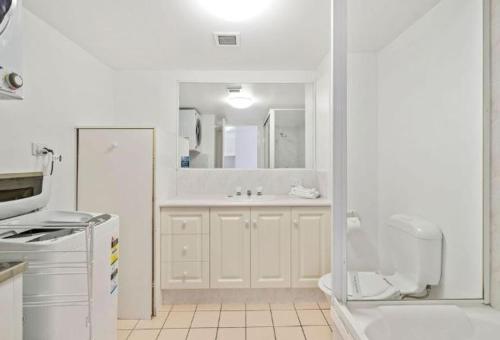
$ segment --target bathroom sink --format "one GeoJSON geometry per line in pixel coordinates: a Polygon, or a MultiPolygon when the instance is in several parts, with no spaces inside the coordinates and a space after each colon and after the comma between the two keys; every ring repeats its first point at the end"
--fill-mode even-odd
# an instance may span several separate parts
{"type": "Polygon", "coordinates": [[[258,202],[271,201],[276,199],[276,196],[272,195],[265,195],[257,196],[259,195],[245,196],[247,195],[237,196],[229,195],[224,198],[228,200],[235,202],[258,202]]]}

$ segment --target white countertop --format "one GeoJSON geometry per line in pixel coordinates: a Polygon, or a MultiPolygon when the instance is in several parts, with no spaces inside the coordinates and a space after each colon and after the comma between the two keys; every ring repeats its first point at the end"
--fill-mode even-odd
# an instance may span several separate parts
{"type": "Polygon", "coordinates": [[[238,198],[228,198],[224,195],[197,195],[195,196],[180,196],[161,202],[160,203],[160,207],[227,207],[235,206],[239,207],[256,206],[276,206],[315,207],[326,207],[331,206],[331,201],[323,198],[315,199],[307,199],[292,197],[285,195],[264,195],[262,198],[256,197],[249,199],[243,196],[238,198]]]}

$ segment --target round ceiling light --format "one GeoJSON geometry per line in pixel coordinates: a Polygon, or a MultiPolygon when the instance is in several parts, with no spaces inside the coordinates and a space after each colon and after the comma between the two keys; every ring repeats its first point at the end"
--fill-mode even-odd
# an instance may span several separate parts
{"type": "Polygon", "coordinates": [[[233,107],[233,108],[240,109],[244,109],[248,108],[254,104],[254,100],[252,97],[239,94],[237,95],[230,95],[227,99],[227,103],[233,107]]]}
{"type": "Polygon", "coordinates": [[[270,4],[271,0],[199,0],[200,5],[212,14],[222,19],[235,22],[238,21],[243,21],[254,17],[264,11],[270,4]]]}

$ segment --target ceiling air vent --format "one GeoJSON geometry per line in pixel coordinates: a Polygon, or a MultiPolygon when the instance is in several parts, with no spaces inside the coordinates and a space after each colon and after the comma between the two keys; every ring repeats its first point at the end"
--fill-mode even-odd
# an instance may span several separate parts
{"type": "Polygon", "coordinates": [[[216,32],[214,35],[215,41],[217,46],[239,46],[240,44],[240,35],[239,33],[235,33],[216,32]]]}

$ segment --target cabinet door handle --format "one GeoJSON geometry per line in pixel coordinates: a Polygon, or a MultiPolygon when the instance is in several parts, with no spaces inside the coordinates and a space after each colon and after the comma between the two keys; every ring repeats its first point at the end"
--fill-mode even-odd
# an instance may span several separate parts
{"type": "Polygon", "coordinates": [[[187,224],[187,221],[185,220],[183,221],[182,222],[182,228],[185,229],[187,224]]]}
{"type": "Polygon", "coordinates": [[[245,227],[248,228],[249,226],[249,222],[250,221],[246,220],[243,222],[245,223],[245,227]]]}
{"type": "Polygon", "coordinates": [[[298,220],[294,220],[293,223],[294,226],[297,227],[298,227],[299,223],[298,224],[298,220]]]}
{"type": "Polygon", "coordinates": [[[257,221],[253,221],[253,227],[256,228],[257,228],[258,224],[257,225],[257,221]]]}
{"type": "Polygon", "coordinates": [[[183,253],[185,254],[188,250],[189,247],[186,245],[183,247],[183,253]]]}

